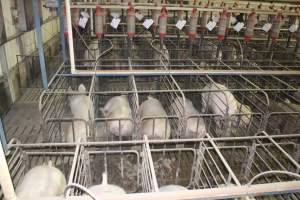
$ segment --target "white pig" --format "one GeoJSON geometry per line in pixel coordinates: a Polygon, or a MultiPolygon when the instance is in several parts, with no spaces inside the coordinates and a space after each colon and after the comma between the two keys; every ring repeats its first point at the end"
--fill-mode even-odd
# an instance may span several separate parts
{"type": "Polygon", "coordinates": [[[88,125],[84,122],[79,120],[75,120],[73,124],[75,125],[73,127],[71,123],[68,127],[67,134],[65,134],[65,141],[68,142],[77,142],[82,141],[80,142],[85,142],[87,141],[87,137],[89,133],[89,129],[88,125]],[[73,137],[73,133],[74,131],[74,135],[73,137]]]}
{"type": "Polygon", "coordinates": [[[228,90],[224,85],[216,83],[216,84],[211,83],[206,85],[203,89],[204,90],[222,90],[224,91],[208,92],[203,92],[202,95],[202,112],[204,113],[210,111],[214,114],[220,115],[221,116],[225,119],[225,123],[223,124],[222,124],[220,119],[216,118],[217,131],[225,133],[225,135],[228,135],[228,131],[231,127],[231,123],[230,116],[238,112],[237,105],[237,101],[233,95],[230,91],[225,91],[223,90],[228,90]]]}
{"type": "Polygon", "coordinates": [[[37,166],[29,170],[25,175],[16,188],[16,193],[19,199],[27,198],[48,197],[58,196],[62,195],[66,186],[66,179],[64,175],[60,170],[53,166],[51,161],[49,161],[48,165],[43,165],[37,166]]]}
{"type": "Polygon", "coordinates": [[[233,125],[234,128],[243,128],[247,127],[250,123],[252,118],[251,114],[252,112],[250,107],[237,101],[237,112],[243,115],[236,115],[234,116],[233,125]]]}
{"type": "Polygon", "coordinates": [[[183,106],[183,99],[180,97],[174,99],[173,103],[171,104],[172,110],[174,110],[176,115],[179,116],[183,114],[183,107],[185,111],[184,116],[187,121],[186,128],[186,132],[183,137],[184,138],[201,138],[205,136],[206,132],[205,122],[204,121],[202,117],[195,117],[200,114],[193,104],[189,99],[185,98],[185,105],[183,106]]]}
{"type": "MultiPolygon", "coordinates": [[[[78,94],[80,95],[75,95],[69,96],[68,101],[69,99],[69,104],[71,111],[72,114],[74,118],[85,119],[83,120],[89,121],[89,114],[92,120],[94,117],[93,110],[94,112],[92,101],[88,95],[82,94],[78,94]]],[[[83,93],[86,92],[86,89],[84,85],[82,84],[80,84],[78,88],[78,91],[83,93]]]]}
{"type": "Polygon", "coordinates": [[[91,191],[97,196],[100,198],[106,199],[105,198],[105,196],[115,195],[126,194],[126,193],[123,188],[120,187],[116,185],[108,184],[107,179],[107,175],[108,174],[104,173],[102,175],[102,183],[99,185],[95,185],[88,188],[91,191]]]}
{"type": "Polygon", "coordinates": [[[100,108],[105,118],[118,118],[115,120],[109,120],[108,123],[108,129],[110,133],[115,135],[118,136],[128,136],[132,135],[133,130],[134,126],[132,120],[132,113],[131,108],[128,101],[128,96],[126,95],[122,95],[120,96],[116,96],[111,98],[106,104],[103,108],[100,108]],[[122,119],[123,120],[118,120],[118,119],[122,119]]]}
{"type": "Polygon", "coordinates": [[[139,113],[142,120],[141,129],[140,131],[142,135],[147,135],[149,139],[167,139],[170,137],[170,133],[171,131],[169,121],[167,117],[167,114],[162,105],[158,100],[148,95],[148,99],[141,104],[139,108],[139,113]],[[143,121],[143,118],[147,118],[150,117],[149,119],[144,119],[143,121]],[[163,117],[164,118],[159,118],[159,117],[163,117]],[[152,119],[155,118],[155,120],[152,119]]]}
{"type": "Polygon", "coordinates": [[[163,186],[159,188],[159,192],[166,192],[181,191],[188,190],[187,188],[180,185],[165,185],[167,186],[163,186]]]}
{"type": "MultiPolygon", "coordinates": [[[[69,104],[73,118],[85,120],[85,122],[80,120],[74,120],[73,127],[71,123],[69,125],[66,133],[65,134],[65,141],[68,142],[78,142],[81,137],[83,142],[87,141],[87,136],[89,133],[89,128],[88,124],[89,120],[94,118],[93,112],[94,114],[94,112],[92,100],[91,101],[90,97],[84,94],[81,94],[77,95],[73,95],[69,97],[69,104]],[[73,140],[73,132],[75,137],[73,140]]],[[[80,92],[86,92],[86,87],[82,84],[80,84],[78,88],[79,93],[80,92]]]]}

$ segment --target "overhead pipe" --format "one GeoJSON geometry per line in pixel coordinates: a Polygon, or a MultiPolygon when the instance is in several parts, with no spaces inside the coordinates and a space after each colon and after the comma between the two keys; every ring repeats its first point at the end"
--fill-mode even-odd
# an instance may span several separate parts
{"type": "MultiPolygon", "coordinates": [[[[223,6],[219,7],[213,7],[207,8],[199,6],[185,6],[181,7],[177,5],[168,4],[164,4],[157,6],[155,4],[147,5],[141,5],[135,4],[135,8],[138,10],[161,10],[164,6],[169,11],[177,11],[181,10],[186,11],[191,11],[195,8],[196,8],[200,11],[218,12],[222,12],[225,8],[223,6]]],[[[248,13],[248,14],[252,12],[252,8],[228,8],[228,12],[231,13],[248,13]]],[[[71,8],[91,8],[95,9],[97,4],[90,4],[92,3],[86,4],[77,2],[77,4],[75,4],[71,5],[71,8]]],[[[274,11],[273,9],[264,10],[266,9],[259,9],[255,11],[258,14],[272,15],[276,15],[278,11],[274,11]]],[[[104,7],[102,8],[109,9],[120,9],[124,10],[128,8],[127,5],[111,5],[107,4],[102,6],[104,7]]],[[[284,11],[281,13],[285,16],[300,16],[300,13],[288,11],[284,11]]]]}

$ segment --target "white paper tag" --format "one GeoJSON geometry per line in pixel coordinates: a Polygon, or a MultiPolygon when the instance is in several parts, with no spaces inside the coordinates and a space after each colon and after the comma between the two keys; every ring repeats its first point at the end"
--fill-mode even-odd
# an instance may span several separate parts
{"type": "Polygon", "coordinates": [[[116,13],[112,12],[111,15],[113,18],[119,18],[120,17],[120,13],[116,13]]]}
{"type": "Polygon", "coordinates": [[[186,20],[178,20],[176,24],[176,27],[180,30],[184,29],[183,28],[186,24],[186,20]]]}
{"type": "Polygon", "coordinates": [[[217,16],[213,15],[212,17],[212,21],[216,22],[216,24],[219,20],[219,16],[217,16]]]}
{"type": "Polygon", "coordinates": [[[135,14],[136,18],[140,21],[144,18],[144,15],[142,13],[138,12],[136,13],[135,14]]]}
{"type": "Polygon", "coordinates": [[[244,23],[242,22],[238,22],[233,28],[235,31],[240,32],[240,30],[244,27],[244,23]]]}
{"type": "Polygon", "coordinates": [[[120,18],[113,18],[110,24],[114,29],[117,29],[119,24],[121,20],[120,18]]]}
{"type": "Polygon", "coordinates": [[[298,29],[299,25],[295,24],[294,24],[289,27],[289,31],[292,33],[296,32],[298,29]]]}
{"type": "Polygon", "coordinates": [[[214,21],[209,21],[207,25],[206,24],[206,28],[210,31],[212,31],[216,25],[216,22],[214,21]]]}
{"type": "Polygon", "coordinates": [[[272,25],[271,23],[268,23],[264,24],[264,26],[262,28],[263,31],[267,32],[271,29],[272,25]]]}
{"type": "Polygon", "coordinates": [[[82,27],[80,28],[85,28],[86,24],[87,24],[88,18],[84,17],[82,17],[79,19],[78,26],[82,27]]]}
{"type": "Polygon", "coordinates": [[[153,23],[153,20],[151,19],[147,19],[143,22],[143,26],[147,29],[149,29],[153,23]]]}
{"type": "Polygon", "coordinates": [[[235,24],[237,21],[237,19],[235,17],[231,16],[230,21],[231,24],[235,24]]]}
{"type": "Polygon", "coordinates": [[[90,17],[88,13],[84,11],[82,11],[81,14],[82,17],[89,18],[90,17]]]}

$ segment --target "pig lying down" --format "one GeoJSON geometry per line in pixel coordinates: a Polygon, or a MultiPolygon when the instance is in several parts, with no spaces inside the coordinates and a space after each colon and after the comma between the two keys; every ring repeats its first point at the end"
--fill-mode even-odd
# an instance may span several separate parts
{"type": "Polygon", "coordinates": [[[236,127],[238,124],[239,117],[234,116],[234,119],[230,118],[235,114],[242,114],[240,118],[244,127],[248,125],[245,123],[250,123],[251,117],[251,110],[249,106],[243,105],[236,99],[230,91],[225,91],[229,89],[221,84],[217,83],[213,84],[214,83],[208,83],[202,90],[223,90],[219,91],[210,92],[210,91],[202,93],[202,113],[210,113],[215,114],[221,116],[215,118],[217,134],[223,136],[229,136],[231,127],[236,127]]]}
{"type": "Polygon", "coordinates": [[[186,121],[186,132],[182,134],[182,138],[202,138],[206,135],[206,130],[205,123],[202,117],[199,117],[200,114],[193,104],[189,99],[185,98],[185,105],[183,105],[183,100],[180,96],[179,98],[175,98],[171,106],[176,115],[179,116],[183,114],[186,121]]]}
{"type": "Polygon", "coordinates": [[[147,135],[149,139],[168,139],[170,138],[171,130],[169,121],[167,117],[167,114],[159,100],[156,99],[150,96],[148,96],[146,101],[145,101],[140,105],[139,110],[139,114],[141,118],[141,127],[140,132],[142,136],[147,135]],[[154,118],[155,120],[152,119],[154,118]]]}
{"type": "Polygon", "coordinates": [[[117,118],[114,120],[108,120],[107,123],[109,133],[110,133],[116,136],[131,136],[133,133],[134,125],[132,119],[132,112],[131,108],[129,104],[128,97],[127,95],[120,95],[122,96],[117,96],[110,98],[103,108],[100,108],[105,118],[117,118]]]}
{"type": "Polygon", "coordinates": [[[28,171],[23,178],[19,183],[16,188],[16,192],[17,196],[21,199],[26,198],[47,197],[58,196],[62,195],[66,186],[66,179],[63,173],[58,169],[53,166],[51,161],[49,161],[48,165],[40,165],[33,168],[28,171]]]}

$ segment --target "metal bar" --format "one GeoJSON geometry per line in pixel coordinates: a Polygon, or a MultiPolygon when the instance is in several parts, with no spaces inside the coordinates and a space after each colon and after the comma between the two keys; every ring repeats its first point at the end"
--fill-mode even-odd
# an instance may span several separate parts
{"type": "Polygon", "coordinates": [[[241,185],[238,179],[230,167],[228,163],[224,157],[223,156],[219,149],[215,143],[209,135],[210,134],[206,134],[206,135],[214,149],[217,153],[222,162],[228,171],[233,180],[234,180],[235,184],[240,186],[241,185]]]}
{"type": "Polygon", "coordinates": [[[0,117],[0,141],[2,145],[4,152],[6,153],[8,149],[7,145],[7,141],[3,125],[2,120],[0,117]]]}
{"type": "MultiPolygon", "coordinates": [[[[168,3],[168,5],[156,6],[152,5],[135,5],[136,10],[161,10],[163,6],[166,6],[167,11],[181,11],[179,10],[186,11],[191,11],[193,10],[195,6],[180,6],[176,5],[171,7],[168,3]]],[[[78,8],[91,9],[91,8],[95,9],[97,4],[95,3],[82,3],[76,2],[76,4],[72,4],[70,8],[78,8]]],[[[201,7],[197,7],[196,5],[197,10],[200,11],[216,12],[220,12],[225,8],[223,7],[207,7],[209,8],[201,7]]],[[[100,5],[105,9],[128,9],[128,5],[119,5],[108,4],[104,5],[100,5]]],[[[227,10],[229,11],[227,12],[234,13],[251,13],[252,9],[253,8],[247,8],[241,9],[231,8],[227,10]]],[[[267,10],[257,9],[256,12],[258,14],[273,15],[275,15],[279,12],[275,11],[270,10],[272,9],[267,10]]],[[[289,11],[282,11],[282,14],[288,16],[299,16],[300,14],[300,13],[289,11]]]]}
{"type": "Polygon", "coordinates": [[[17,200],[17,197],[15,192],[14,189],[8,166],[6,161],[5,154],[3,150],[2,144],[0,142],[0,183],[2,191],[3,191],[4,197],[5,200],[17,200]]]}
{"type": "Polygon", "coordinates": [[[127,76],[131,75],[140,76],[146,76],[169,75],[273,75],[280,76],[285,75],[294,76],[298,76],[300,75],[300,71],[296,71],[292,70],[288,71],[272,70],[265,70],[261,71],[253,70],[159,70],[161,69],[153,70],[97,70],[93,71],[83,70],[74,70],[74,72],[72,68],[72,74],[69,75],[73,75],[92,76],[96,74],[96,76],[127,76]]]}
{"type": "Polygon", "coordinates": [[[48,84],[46,68],[45,61],[44,53],[43,42],[41,26],[41,20],[40,18],[38,5],[39,5],[37,0],[32,0],[34,16],[35,26],[36,37],[37,47],[38,45],[39,59],[41,72],[43,85],[44,89],[46,89],[48,88],[48,84]]]}
{"type": "MultiPolygon", "coordinates": [[[[74,156],[71,169],[70,172],[69,181],[68,179],[68,184],[71,184],[74,180],[73,181],[74,174],[76,170],[76,166],[78,158],[80,151],[80,145],[78,145],[80,144],[76,145],[76,150],[75,148],[74,156]]],[[[67,192],[67,195],[69,195],[70,191],[69,189],[67,192]]]]}
{"type": "Polygon", "coordinates": [[[60,39],[62,51],[63,59],[64,62],[68,61],[67,60],[66,48],[64,34],[64,18],[62,12],[63,14],[62,5],[62,0],[58,0],[58,14],[60,22],[60,39]]]}
{"type": "MultiPolygon", "coordinates": [[[[184,200],[215,199],[224,199],[240,197],[247,196],[253,196],[270,195],[281,194],[296,193],[300,191],[300,181],[293,181],[289,182],[281,182],[275,183],[259,184],[248,186],[234,186],[218,188],[214,188],[194,190],[183,191],[169,192],[164,192],[142,193],[136,193],[120,195],[110,195],[104,198],[110,200],[134,200],[138,199],[149,200],[157,199],[164,200],[179,200],[186,199],[184,200]]],[[[87,196],[71,196],[66,199],[71,200],[87,200],[91,198],[87,196]]],[[[30,200],[61,200],[61,197],[53,197],[51,198],[31,198],[30,200]]],[[[96,196],[100,199],[102,197],[96,196]]],[[[23,199],[28,200],[30,199],[23,199]]]]}
{"type": "MultiPolygon", "coordinates": [[[[119,37],[128,37],[127,34],[121,34],[123,33],[118,34],[108,33],[104,35],[109,38],[112,37],[116,38],[119,37]]],[[[240,40],[244,40],[244,37],[236,36],[227,36],[226,40],[227,39],[230,40],[234,40],[238,39],[240,40]]],[[[255,41],[266,41],[267,39],[268,38],[262,37],[263,38],[256,37],[254,37],[250,40],[255,41]]],[[[206,35],[205,34],[204,39],[217,39],[217,36],[206,35]]],[[[138,37],[145,38],[149,38],[153,36],[146,34],[145,34],[139,34],[138,37]]],[[[176,35],[172,35],[168,34],[164,37],[169,38],[177,38],[177,36],[176,35]]],[[[286,41],[286,39],[284,38],[278,38],[277,40],[278,42],[282,41],[286,41]]],[[[182,38],[188,38],[187,34],[179,36],[182,38]]],[[[291,39],[291,41],[295,42],[296,41],[295,39],[291,39]]],[[[197,34],[196,38],[200,38],[199,34],[198,36],[197,34]]],[[[159,37],[157,36],[156,36],[157,38],[159,37]]]]}
{"type": "Polygon", "coordinates": [[[71,13],[70,4],[70,0],[65,0],[66,12],[67,21],[68,33],[69,52],[71,68],[71,70],[72,74],[75,70],[75,57],[74,52],[73,35],[72,26],[71,13]]]}
{"type": "Polygon", "coordinates": [[[147,154],[147,158],[150,160],[148,160],[150,167],[150,169],[153,181],[154,191],[158,191],[156,192],[160,191],[158,189],[158,185],[155,172],[154,168],[153,161],[150,149],[150,146],[149,145],[147,136],[144,136],[145,146],[146,149],[145,152],[147,154]]]}

